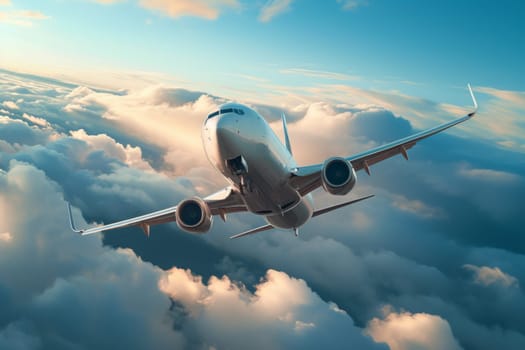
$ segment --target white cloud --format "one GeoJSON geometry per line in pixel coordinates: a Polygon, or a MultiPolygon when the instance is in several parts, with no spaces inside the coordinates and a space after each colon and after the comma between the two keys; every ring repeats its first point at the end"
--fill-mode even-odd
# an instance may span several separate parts
{"type": "Polygon", "coordinates": [[[11,1],[12,0],[0,0],[0,6],[7,6],[12,4],[11,1]]]}
{"type": "Polygon", "coordinates": [[[5,101],[1,104],[4,106],[10,109],[14,110],[18,110],[19,108],[18,106],[15,102],[11,101],[5,101]]]}
{"type": "Polygon", "coordinates": [[[21,26],[30,27],[33,25],[35,20],[40,20],[49,19],[50,17],[46,15],[39,11],[27,10],[18,10],[16,11],[0,11],[0,22],[21,26]]]}
{"type": "Polygon", "coordinates": [[[486,286],[497,284],[502,285],[506,287],[517,286],[518,282],[516,278],[504,272],[498,267],[477,266],[475,265],[467,264],[463,266],[466,270],[472,271],[474,274],[474,281],[479,284],[486,286]]]}
{"type": "Polygon", "coordinates": [[[419,349],[436,350],[459,350],[461,348],[454,336],[447,321],[438,316],[425,313],[416,313],[412,314],[407,312],[396,313],[386,309],[387,316],[383,319],[375,318],[368,323],[367,331],[373,338],[376,342],[384,342],[388,344],[392,350],[415,350],[419,349]]]}
{"type": "Polygon", "coordinates": [[[359,77],[341,73],[335,72],[315,70],[300,68],[289,68],[278,71],[282,74],[290,74],[318,78],[332,80],[340,80],[345,81],[352,80],[356,80],[360,79],[359,77]]]}
{"type": "Polygon", "coordinates": [[[199,17],[212,20],[218,18],[221,12],[226,8],[231,8],[235,9],[240,7],[238,0],[179,0],[175,1],[169,0],[140,0],[140,5],[148,9],[153,10],[174,18],[185,16],[190,16],[199,17]]]}
{"type": "Polygon", "coordinates": [[[105,134],[89,135],[82,129],[69,132],[73,138],[81,140],[87,143],[91,148],[91,150],[102,150],[109,156],[118,159],[124,163],[131,167],[148,171],[152,171],[152,169],[148,162],[143,159],[140,147],[134,147],[128,144],[124,148],[124,146],[105,134]]]}
{"type": "Polygon", "coordinates": [[[475,90],[479,91],[497,98],[511,103],[525,109],[525,92],[521,91],[502,90],[488,87],[480,87],[475,90]]]}
{"type": "Polygon", "coordinates": [[[24,112],[22,117],[27,120],[28,120],[34,124],[38,125],[45,128],[46,127],[50,127],[50,124],[45,119],[33,116],[26,113],[25,114],[24,112]]]}
{"type": "Polygon", "coordinates": [[[480,169],[464,167],[461,167],[458,173],[462,176],[470,178],[474,178],[485,181],[494,182],[504,182],[515,181],[521,178],[517,175],[512,173],[490,169],[480,169]]]}
{"type": "Polygon", "coordinates": [[[6,232],[2,232],[4,233],[0,233],[0,241],[6,243],[7,243],[11,242],[13,238],[11,234],[12,233],[6,232]]]}
{"type": "Polygon", "coordinates": [[[294,0],[268,0],[263,6],[260,12],[259,17],[260,22],[269,22],[275,17],[289,10],[291,4],[294,0]]]}
{"type": "Polygon", "coordinates": [[[173,175],[182,175],[191,168],[203,167],[212,170],[204,155],[201,138],[201,131],[202,123],[207,113],[216,108],[221,101],[208,95],[197,93],[189,93],[183,90],[173,89],[160,86],[151,86],[147,88],[133,90],[124,96],[105,93],[99,93],[85,87],[79,87],[73,90],[68,96],[69,102],[64,111],[73,113],[102,107],[105,111],[103,117],[118,125],[127,133],[147,142],[152,143],[165,151],[164,160],[167,166],[165,171],[173,175]],[[201,157],[194,157],[199,153],[201,157]]]}
{"type": "Polygon", "coordinates": [[[431,207],[424,203],[423,201],[415,199],[409,199],[404,196],[400,195],[393,195],[393,200],[392,205],[396,208],[402,211],[414,214],[422,217],[429,218],[433,218],[438,217],[442,215],[442,211],[436,208],[431,207]]]}
{"type": "Polygon", "coordinates": [[[242,348],[249,343],[251,349],[261,349],[278,348],[287,343],[289,348],[317,348],[316,344],[324,344],[328,338],[334,344],[352,345],[361,349],[377,347],[353,325],[349,316],[331,303],[326,303],[313,293],[303,280],[293,278],[283,272],[268,270],[264,279],[256,286],[253,294],[243,286],[231,281],[226,275],[221,278],[212,276],[205,285],[200,276],[195,276],[188,270],[173,268],[165,273],[159,283],[159,288],[185,307],[190,313],[191,327],[198,331],[198,336],[206,340],[207,344],[219,348],[242,348]],[[336,331],[340,325],[345,325],[346,332],[336,331]]]}

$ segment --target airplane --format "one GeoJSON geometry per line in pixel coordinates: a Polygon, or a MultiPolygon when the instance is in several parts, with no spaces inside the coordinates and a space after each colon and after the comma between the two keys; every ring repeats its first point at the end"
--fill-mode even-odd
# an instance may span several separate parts
{"type": "Polygon", "coordinates": [[[229,182],[229,186],[204,198],[195,197],[182,200],[175,206],[117,222],[85,229],[77,229],[74,223],[70,203],[68,209],[71,229],[75,232],[84,235],[126,227],[139,226],[149,238],[151,226],[175,221],[179,228],[187,232],[198,234],[206,233],[210,230],[214,216],[219,216],[224,222],[228,213],[250,212],[265,217],[267,224],[229,237],[237,238],[276,228],[292,230],[297,237],[299,228],[311,218],[374,197],[370,195],[321,209],[315,210],[311,192],[321,187],[330,194],[340,196],[348,194],[355,186],[357,180],[356,171],[364,170],[369,176],[372,165],[399,154],[408,160],[407,151],[419,141],[438,133],[472,118],[478,110],[478,105],[470,84],[467,85],[474,107],[473,111],[462,117],[383,145],[346,157],[329,157],[323,163],[299,167],[294,160],[285,115],[281,115],[284,137],[283,143],[262,116],[246,105],[235,103],[227,103],[220,106],[206,117],[202,127],[202,139],[205,152],[210,162],[229,182]]]}

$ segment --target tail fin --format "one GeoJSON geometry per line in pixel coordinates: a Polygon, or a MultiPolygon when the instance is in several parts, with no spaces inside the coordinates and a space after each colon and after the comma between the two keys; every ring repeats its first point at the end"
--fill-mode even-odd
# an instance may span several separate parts
{"type": "Polygon", "coordinates": [[[288,134],[287,124],[286,119],[284,112],[281,115],[283,125],[283,129],[285,141],[285,145],[291,155],[292,153],[292,151],[290,142],[288,134]]]}

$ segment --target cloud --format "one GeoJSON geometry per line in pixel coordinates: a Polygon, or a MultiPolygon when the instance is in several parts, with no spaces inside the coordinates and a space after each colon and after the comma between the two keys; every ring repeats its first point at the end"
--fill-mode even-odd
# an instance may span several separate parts
{"type": "Polygon", "coordinates": [[[15,11],[0,11],[0,23],[2,22],[13,25],[29,27],[33,26],[35,20],[40,20],[49,19],[50,17],[46,15],[39,11],[29,10],[19,10],[15,11]]]}
{"type": "Polygon", "coordinates": [[[188,312],[188,319],[180,326],[184,329],[195,329],[197,339],[206,339],[206,344],[213,347],[241,349],[248,343],[252,349],[278,348],[284,345],[289,348],[317,348],[323,345],[333,347],[350,346],[362,349],[382,349],[383,346],[376,344],[362,334],[361,330],[354,326],[349,316],[334,305],[325,303],[314,293],[310,290],[304,281],[292,278],[285,273],[273,270],[268,270],[264,279],[256,286],[253,293],[232,281],[226,276],[219,278],[212,276],[207,285],[203,283],[201,277],[192,275],[191,271],[174,268],[166,272],[159,284],[160,289],[169,295],[188,312]]]}
{"type": "Polygon", "coordinates": [[[173,18],[178,18],[184,16],[200,17],[210,20],[217,19],[222,11],[227,8],[235,9],[240,7],[238,0],[198,0],[194,1],[190,0],[180,0],[176,1],[166,0],[140,0],[140,5],[147,9],[156,11],[173,18]]]}
{"type": "Polygon", "coordinates": [[[358,7],[363,6],[368,4],[368,1],[366,0],[337,0],[337,2],[342,4],[343,11],[344,10],[353,10],[357,8],[358,7]]]}
{"type": "Polygon", "coordinates": [[[12,109],[18,110],[19,108],[15,102],[11,101],[4,101],[2,104],[3,106],[8,108],[12,110],[14,110],[12,109]]]}
{"type": "Polygon", "coordinates": [[[377,344],[354,325],[352,319],[332,303],[325,302],[307,286],[306,282],[275,270],[268,270],[264,280],[255,285],[253,294],[241,284],[226,277],[211,276],[207,284],[190,271],[175,267],[165,272],[144,262],[128,249],[115,250],[102,246],[98,236],[83,237],[69,233],[60,186],[48,179],[43,172],[30,165],[12,161],[9,170],[0,174],[0,201],[5,218],[0,222],[0,229],[13,233],[9,244],[0,244],[0,293],[6,293],[0,300],[0,344],[13,348],[17,346],[38,346],[45,348],[73,347],[107,349],[123,346],[137,349],[210,348],[242,349],[248,347],[262,349],[282,347],[315,349],[325,343],[335,347],[351,345],[361,349],[387,349],[383,345],[377,344]],[[82,316],[71,322],[71,309],[82,316]],[[26,215],[14,215],[22,210],[27,211],[26,215]]]}
{"type": "Polygon", "coordinates": [[[7,6],[12,4],[11,1],[12,0],[0,0],[0,6],[7,6]]]}
{"type": "Polygon", "coordinates": [[[480,87],[475,89],[478,91],[484,93],[505,101],[509,102],[522,108],[525,108],[525,92],[521,91],[502,90],[488,87],[480,87]]]}
{"type": "Polygon", "coordinates": [[[490,268],[492,267],[482,266],[483,267],[467,264],[463,266],[465,269],[473,272],[475,282],[482,285],[487,286],[495,284],[499,284],[506,287],[517,286],[518,282],[516,278],[510,275],[503,272],[500,268],[496,267],[490,268]]]}
{"type": "Polygon", "coordinates": [[[4,233],[0,233],[0,241],[4,242],[5,243],[9,243],[12,239],[12,235],[8,232],[2,232],[4,233]]]}
{"type": "Polygon", "coordinates": [[[175,344],[183,344],[180,334],[173,332],[170,323],[163,318],[170,305],[168,299],[156,287],[159,271],[143,263],[128,251],[116,251],[102,247],[99,239],[83,240],[67,231],[64,215],[64,202],[55,183],[50,182],[41,171],[23,163],[12,163],[8,172],[0,174],[0,201],[3,205],[3,216],[0,231],[11,232],[12,238],[8,245],[0,244],[0,290],[7,291],[9,297],[0,299],[2,309],[8,319],[0,318],[0,340],[12,343],[41,343],[43,348],[57,348],[61,343],[81,347],[114,348],[115,344],[127,345],[136,348],[166,348],[175,344]],[[70,312],[74,309],[83,316],[70,323],[70,312]],[[135,310],[140,317],[130,317],[129,310],[135,310]],[[111,334],[101,331],[110,325],[112,330],[111,334]],[[101,318],[99,312],[104,309],[107,315],[101,318]],[[148,300],[147,306],[139,301],[144,298],[148,300]],[[17,215],[22,209],[25,215],[17,215]],[[17,266],[13,270],[7,266],[17,266]],[[132,330],[131,334],[123,335],[132,330]],[[95,334],[105,334],[99,337],[95,334]]]}
{"type": "Polygon", "coordinates": [[[430,207],[423,202],[419,200],[411,200],[401,195],[394,195],[392,205],[399,210],[417,215],[427,218],[433,218],[438,217],[443,214],[439,209],[430,207]]]}
{"type": "Polygon", "coordinates": [[[414,350],[418,349],[441,350],[459,350],[461,347],[455,338],[447,321],[438,316],[424,313],[417,313],[413,314],[406,312],[397,313],[389,312],[384,319],[375,318],[368,323],[367,331],[377,342],[384,342],[388,344],[392,350],[414,350]]]}
{"type": "Polygon", "coordinates": [[[84,141],[93,149],[102,150],[110,157],[118,159],[124,163],[131,167],[148,171],[152,170],[151,166],[142,157],[142,150],[138,147],[133,147],[129,145],[123,146],[110,137],[104,134],[94,135],[89,135],[82,129],[75,131],[71,131],[70,133],[73,138],[84,141]]]}
{"type": "Polygon", "coordinates": [[[45,119],[36,117],[28,114],[26,113],[24,113],[22,117],[27,120],[38,126],[43,127],[50,127],[50,125],[45,119]]]}
{"type": "Polygon", "coordinates": [[[520,178],[518,175],[502,171],[491,169],[478,169],[468,168],[462,167],[459,171],[460,175],[464,176],[469,178],[478,179],[482,181],[487,181],[491,182],[495,181],[500,182],[515,181],[520,178]]]}
{"type": "Polygon", "coordinates": [[[275,17],[284,13],[290,10],[290,6],[293,0],[268,0],[261,9],[259,16],[259,21],[264,22],[269,22],[275,17]]]}
{"type": "Polygon", "coordinates": [[[330,80],[343,80],[341,81],[356,80],[360,78],[346,74],[334,72],[326,71],[313,70],[301,68],[289,68],[278,71],[282,74],[290,74],[318,78],[330,80]]]}
{"type": "MultiPolygon", "coordinates": [[[[216,219],[209,235],[196,236],[183,233],[174,225],[155,225],[148,240],[138,228],[83,238],[70,234],[62,196],[80,209],[73,212],[82,227],[87,222],[110,222],[169,206],[196,193],[206,194],[224,185],[205,160],[199,140],[203,117],[225,99],[202,92],[157,85],[116,91],[66,83],[36,76],[22,76],[3,72],[0,76],[0,101],[14,101],[20,109],[8,110],[0,120],[0,213],[0,233],[10,233],[10,242],[0,241],[0,332],[14,339],[34,339],[50,349],[79,338],[77,347],[97,347],[84,336],[83,329],[99,334],[94,324],[102,309],[113,315],[112,322],[127,320],[115,333],[144,328],[143,340],[131,339],[141,346],[161,347],[168,338],[181,347],[210,347],[224,342],[220,320],[241,324],[219,308],[219,299],[244,318],[247,338],[260,325],[282,348],[292,348],[341,338],[351,328],[350,340],[376,346],[368,337],[357,336],[373,318],[385,322],[389,319],[381,312],[382,304],[412,315],[427,315],[435,329],[443,330],[446,323],[464,349],[519,348],[525,347],[525,299],[520,286],[525,277],[521,206],[525,191],[523,155],[476,138],[463,139],[448,133],[423,141],[410,150],[410,163],[399,156],[373,167],[371,177],[361,173],[352,196],[373,193],[377,196],[353,207],[310,220],[297,239],[289,232],[276,230],[232,242],[227,236],[261,224],[261,217],[246,214],[230,215],[226,223],[216,219]],[[275,290],[297,293],[300,304],[271,306],[276,315],[289,315],[273,322],[284,326],[281,334],[261,316],[242,312],[254,309],[260,288],[268,283],[275,290]],[[517,280],[513,287],[505,287],[500,280],[487,286],[474,282],[476,274],[463,265],[494,268],[517,280]],[[158,282],[173,273],[181,288],[195,287],[196,293],[178,298],[158,290],[158,282]],[[64,323],[65,307],[87,315],[77,327],[64,323]],[[517,175],[514,181],[487,181],[485,170],[517,175]],[[419,214],[404,213],[391,204],[397,199],[419,214]],[[30,122],[23,114],[47,120],[49,128],[30,122]],[[438,210],[437,220],[420,215],[428,210],[438,210]],[[151,298],[152,310],[139,301],[151,298]],[[162,334],[152,333],[155,326],[162,334]]],[[[284,108],[290,120],[289,129],[296,158],[304,164],[323,161],[327,156],[351,154],[413,132],[413,124],[404,116],[374,103],[350,104],[335,95],[321,104],[305,98],[284,108]]],[[[279,102],[255,106],[281,136],[279,102]]],[[[317,208],[340,201],[318,190],[314,195],[317,208]]],[[[412,98],[422,109],[439,110],[439,105],[412,98]]],[[[423,126],[434,122],[420,119],[423,126]]]]}

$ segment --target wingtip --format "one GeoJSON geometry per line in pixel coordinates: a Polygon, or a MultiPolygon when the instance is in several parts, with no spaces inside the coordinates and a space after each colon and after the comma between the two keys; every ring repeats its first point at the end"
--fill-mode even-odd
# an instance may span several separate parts
{"type": "Polygon", "coordinates": [[[478,104],[474,94],[471,86],[469,82],[467,85],[469,92],[471,96],[474,107],[474,111],[468,114],[471,117],[475,115],[478,109],[478,104]]]}
{"type": "Polygon", "coordinates": [[[67,208],[68,210],[70,227],[73,232],[77,233],[82,235],[84,232],[84,230],[80,230],[76,228],[73,217],[72,212],[71,206],[69,202],[67,202],[67,208]]]}

